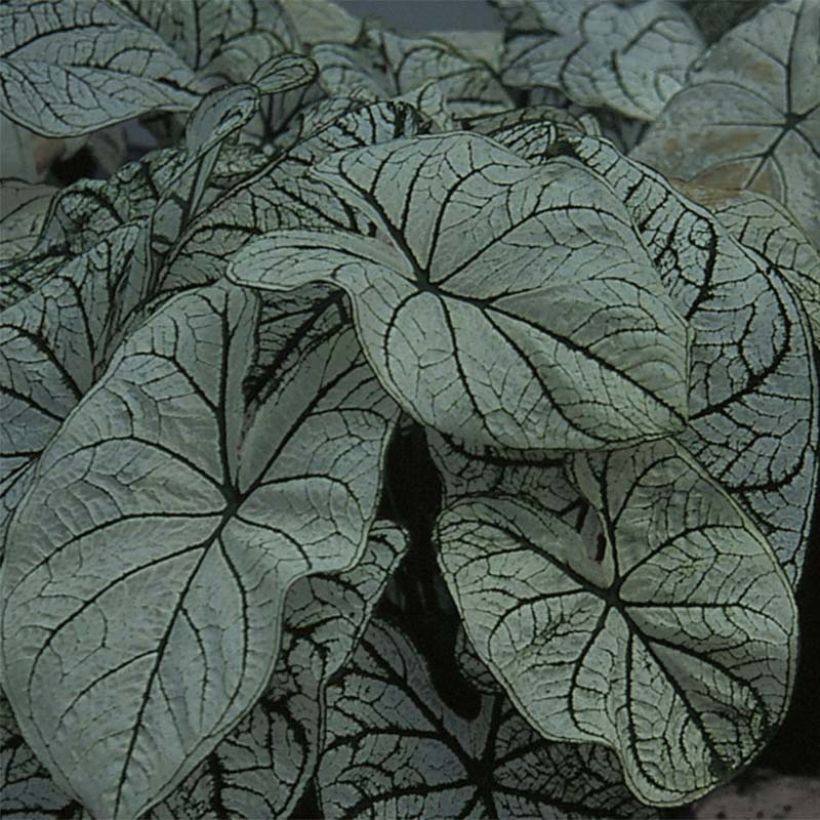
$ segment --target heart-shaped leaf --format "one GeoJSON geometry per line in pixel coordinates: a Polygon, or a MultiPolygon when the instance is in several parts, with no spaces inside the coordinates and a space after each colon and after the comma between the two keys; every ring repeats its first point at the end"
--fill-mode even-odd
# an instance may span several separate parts
{"type": "Polygon", "coordinates": [[[41,457],[37,478],[9,527],[2,587],[4,685],[26,738],[40,759],[66,783],[92,813],[105,817],[135,817],[179,783],[241,719],[265,689],[277,658],[283,603],[290,585],[309,574],[347,569],[359,559],[376,512],[381,464],[397,410],[370,373],[350,328],[291,339],[270,392],[249,417],[244,413],[242,381],[255,354],[256,301],[245,291],[217,286],[172,299],[126,342],[105,375],[70,416],[41,457]]]}
{"type": "Polygon", "coordinates": [[[557,740],[600,742],[612,747],[621,759],[629,786],[642,801],[655,805],[677,805],[705,793],[756,754],[778,726],[790,696],[796,661],[796,613],[792,591],[763,536],[727,495],[672,444],[664,440],[612,453],[574,456],[570,476],[597,513],[598,527],[582,535],[537,502],[513,497],[467,498],[444,509],[437,524],[440,564],[474,646],[531,724],[547,737],[557,740]]]}
{"type": "Polygon", "coordinates": [[[228,275],[240,283],[271,289],[288,289],[321,280],[345,289],[353,301],[357,329],[369,360],[386,389],[419,422],[476,443],[519,449],[608,447],[680,430],[687,414],[688,347],[686,326],[674,309],[622,206],[596,177],[571,160],[557,159],[540,168],[486,138],[471,133],[404,140],[329,157],[313,174],[339,191],[381,226],[385,236],[372,238],[339,233],[275,232],[249,245],[233,258],[228,275]]]}
{"type": "Polygon", "coordinates": [[[543,86],[559,90],[575,103],[588,106],[607,107],[635,119],[653,121],[667,102],[683,85],[688,67],[703,51],[704,45],[700,33],[684,9],[668,0],[654,0],[626,5],[614,2],[591,1],[567,3],[563,0],[530,0],[532,11],[544,33],[529,28],[508,40],[504,57],[502,79],[509,85],[529,88],[543,86]]]}

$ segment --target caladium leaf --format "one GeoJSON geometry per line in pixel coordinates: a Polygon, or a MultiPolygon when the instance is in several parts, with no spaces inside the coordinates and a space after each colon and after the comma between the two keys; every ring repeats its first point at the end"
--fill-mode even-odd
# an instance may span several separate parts
{"type": "Polygon", "coordinates": [[[422,126],[420,116],[407,104],[387,102],[351,107],[347,101],[343,115],[331,117],[330,123],[294,146],[291,150],[264,163],[250,176],[218,197],[187,229],[164,263],[168,271],[159,277],[169,285],[202,284],[213,281],[224,274],[230,256],[254,237],[278,228],[305,225],[324,228],[365,229],[361,219],[330,184],[308,176],[308,169],[333,152],[389,141],[407,135],[418,133],[422,126]]]}
{"type": "Polygon", "coordinates": [[[324,719],[324,692],[329,680],[348,659],[358,642],[383,591],[406,549],[406,535],[390,524],[377,524],[371,531],[363,557],[354,568],[344,573],[316,575],[296,582],[287,595],[284,608],[282,649],[271,682],[264,696],[237,728],[220,743],[209,758],[154,813],[159,819],[169,813],[174,817],[203,816],[193,807],[219,805],[220,813],[235,818],[289,817],[310,779],[314,776],[318,763],[324,719]]]}
{"type": "Polygon", "coordinates": [[[732,30],[715,46],[691,74],[684,89],[672,100],[632,154],[634,158],[649,164],[666,174],[694,181],[701,185],[726,189],[748,189],[769,195],[786,205],[803,226],[816,246],[820,247],[820,184],[816,171],[820,149],[820,85],[816,80],[820,51],[820,5],[812,0],[792,0],[767,4],[756,16],[732,30]]]}
{"type": "Polygon", "coordinates": [[[790,586],[761,533],[739,507],[676,446],[663,440],[612,453],[575,455],[569,476],[597,512],[598,527],[584,537],[538,504],[512,496],[464,499],[443,510],[436,528],[442,571],[463,617],[470,640],[528,720],[545,736],[557,740],[601,742],[613,748],[621,759],[628,785],[642,801],[660,806],[682,804],[708,791],[753,757],[774,732],[785,711],[794,678],[796,655],[796,611],[790,586]]]}
{"type": "Polygon", "coordinates": [[[242,718],[266,688],[279,650],[283,599],[294,581],[311,574],[347,569],[359,559],[376,512],[381,464],[397,410],[367,369],[351,328],[337,328],[320,344],[293,338],[274,391],[250,418],[244,418],[242,380],[254,355],[255,300],[249,293],[221,285],[172,299],[126,341],[105,375],[65,423],[41,457],[35,483],[18,508],[9,529],[2,587],[4,685],[26,738],[42,762],[59,775],[93,814],[110,818],[137,816],[180,782],[242,718]]]}
{"type": "Polygon", "coordinates": [[[615,446],[680,430],[687,414],[687,327],[673,308],[621,204],[603,183],[572,160],[557,159],[540,169],[483,136],[461,134],[424,137],[333,155],[310,173],[337,190],[382,227],[385,236],[371,238],[340,233],[274,232],[250,244],[234,257],[227,274],[236,281],[262,288],[287,289],[322,280],[344,289],[353,301],[357,329],[369,361],[387,390],[415,420],[478,444],[532,450],[615,446]]]}
{"type": "Polygon", "coordinates": [[[67,820],[79,820],[83,807],[55,783],[51,776],[38,760],[23,738],[14,718],[10,705],[0,692],[0,814],[7,820],[21,820],[34,817],[58,817],[67,820]]]}
{"type": "Polygon", "coordinates": [[[14,0],[0,7],[0,111],[14,121],[39,134],[58,137],[81,135],[156,110],[185,111],[194,107],[200,90],[190,69],[156,34],[102,0],[86,2],[53,2],[49,0],[14,0]]]}
{"type": "Polygon", "coordinates": [[[422,657],[405,636],[385,622],[373,621],[341,677],[328,688],[327,740],[318,775],[319,800],[326,817],[524,817],[547,818],[582,817],[650,817],[654,812],[636,801],[625,788],[615,755],[599,746],[553,743],[543,740],[528,726],[503,694],[483,695],[479,715],[473,720],[464,720],[447,707],[434,688],[422,657]]]}
{"type": "Polygon", "coordinates": [[[566,137],[575,154],[608,181],[625,202],[679,312],[686,317],[693,332],[689,425],[677,438],[751,515],[768,539],[794,585],[799,579],[815,501],[818,470],[818,388],[810,328],[795,296],[768,261],[737,243],[710,213],[684,197],[657,174],[625,158],[605,142],[586,137],[566,137]]]}
{"type": "Polygon", "coordinates": [[[297,39],[289,18],[278,0],[191,0],[181,3],[176,0],[113,0],[136,20],[157,33],[199,77],[215,82],[227,80],[239,83],[249,81],[254,68],[272,58],[297,49],[297,39]]]}
{"type": "Polygon", "coordinates": [[[15,179],[1,179],[0,184],[0,264],[30,251],[36,243],[47,217],[49,205],[58,189],[54,186],[41,184],[32,184],[15,179]]]}
{"type": "Polygon", "coordinates": [[[432,37],[403,37],[372,25],[366,28],[365,35],[372,61],[379,67],[383,84],[390,96],[408,93],[433,80],[438,81],[448,105],[457,118],[504,110],[512,108],[512,100],[493,69],[487,64],[459,51],[448,41],[432,37]]]}
{"type": "Polygon", "coordinates": [[[575,103],[588,106],[607,107],[638,120],[653,121],[668,101],[683,85],[688,67],[703,52],[704,44],[700,33],[683,8],[666,0],[650,0],[625,6],[615,2],[575,2],[541,0],[533,3],[533,11],[547,28],[542,37],[530,32],[509,41],[503,63],[502,79],[509,85],[528,88],[543,86],[559,90],[575,103]]]}
{"type": "Polygon", "coordinates": [[[807,313],[812,327],[815,344],[820,343],[820,254],[785,207],[772,198],[752,191],[727,191],[676,181],[674,186],[690,197],[707,206],[725,228],[743,245],[756,251],[775,267],[794,289],[807,313]]]}
{"type": "Polygon", "coordinates": [[[361,28],[361,21],[349,13],[340,5],[330,0],[281,0],[283,7],[288,14],[300,42],[307,47],[322,43],[338,43],[352,45],[358,38],[361,28]]]}
{"type": "Polygon", "coordinates": [[[33,469],[43,449],[67,416],[93,384],[121,339],[129,312],[143,298],[147,268],[140,226],[122,226],[86,253],[69,262],[36,291],[0,314],[0,400],[2,404],[2,425],[3,451],[0,457],[0,558],[3,538],[10,515],[33,479],[33,469]]]}

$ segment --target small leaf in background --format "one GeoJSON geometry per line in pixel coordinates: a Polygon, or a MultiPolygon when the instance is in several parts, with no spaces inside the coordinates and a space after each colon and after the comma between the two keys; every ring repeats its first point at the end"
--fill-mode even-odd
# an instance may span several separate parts
{"type": "Polygon", "coordinates": [[[367,370],[351,329],[337,328],[322,339],[292,339],[285,374],[251,418],[243,420],[242,379],[254,354],[255,298],[236,289],[217,286],[173,298],[127,341],[105,375],[61,428],[42,456],[36,480],[9,527],[2,588],[4,685],[29,743],[46,766],[60,772],[91,813],[109,818],[137,816],[189,773],[252,706],[268,683],[279,650],[283,600],[293,582],[310,574],[347,569],[359,559],[375,514],[385,445],[398,412],[367,370]]]}
{"type": "Polygon", "coordinates": [[[45,0],[13,0],[0,8],[0,87],[0,111],[14,121],[39,134],[55,137],[78,136],[154,110],[185,111],[194,107],[198,99],[198,91],[193,74],[176,54],[150,29],[138,26],[124,13],[102,1],[56,3],[45,0]]]}
{"type": "Polygon", "coordinates": [[[753,18],[728,32],[691,73],[683,90],[670,102],[631,156],[670,176],[681,177],[707,187],[726,189],[747,189],[769,195],[789,208],[815,245],[820,248],[820,174],[817,169],[820,140],[820,83],[817,78],[820,55],[820,5],[814,0],[789,0],[765,5],[753,18]]]}
{"type": "Polygon", "coordinates": [[[552,743],[539,738],[502,694],[483,695],[479,715],[472,721],[456,715],[441,699],[434,688],[422,656],[402,633],[385,622],[373,621],[343,674],[328,690],[327,741],[317,779],[321,806],[327,817],[548,817],[652,817],[655,812],[637,802],[625,788],[615,756],[599,746],[552,743]]]}
{"type": "Polygon", "coordinates": [[[510,497],[464,499],[443,510],[437,525],[441,567],[473,645],[531,724],[550,739],[604,743],[617,751],[629,786],[640,799],[652,805],[679,805],[705,793],[755,756],[782,719],[795,677],[797,616],[791,589],[762,535],[726,494],[668,442],[654,442],[614,453],[574,456],[569,476],[598,513],[597,535],[587,540],[540,505],[510,497]]]}
{"type": "Polygon", "coordinates": [[[262,288],[287,289],[322,280],[343,288],[353,300],[356,326],[370,362],[386,389],[419,422],[477,444],[532,450],[613,446],[680,430],[687,414],[688,346],[686,325],[674,310],[623,209],[599,179],[572,161],[558,159],[539,169],[485,137],[463,134],[407,140],[331,156],[312,175],[331,185],[380,226],[384,239],[334,233],[274,232],[241,250],[228,269],[234,281],[262,288]]]}
{"type": "Polygon", "coordinates": [[[659,115],[668,101],[683,86],[688,68],[704,49],[703,38],[685,10],[675,3],[664,0],[653,0],[629,5],[591,0],[568,3],[564,0],[523,0],[531,5],[531,12],[544,29],[542,34],[528,30],[508,41],[503,61],[502,79],[509,85],[526,88],[545,87],[557,89],[578,105],[606,107],[632,118],[651,122],[659,115]]]}

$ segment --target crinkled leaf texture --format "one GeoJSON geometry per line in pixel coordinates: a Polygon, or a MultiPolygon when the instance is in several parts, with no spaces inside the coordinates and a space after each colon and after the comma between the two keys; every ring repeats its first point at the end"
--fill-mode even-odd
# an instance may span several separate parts
{"type": "Polygon", "coordinates": [[[467,720],[454,713],[441,699],[432,684],[424,660],[406,636],[386,622],[373,621],[341,677],[328,688],[327,740],[318,775],[318,791],[322,809],[328,817],[502,817],[567,818],[596,816],[615,817],[653,817],[654,811],[638,803],[625,787],[615,755],[600,746],[563,744],[543,740],[529,727],[502,693],[484,695],[476,719],[467,720]]]}
{"type": "Polygon", "coordinates": [[[368,359],[385,388],[417,421],[476,443],[526,450],[610,447],[676,432],[687,416],[688,342],[686,325],[674,308],[621,203],[597,177],[572,160],[556,159],[539,168],[482,135],[461,134],[416,138],[334,155],[319,165],[312,175],[331,185],[381,227],[378,237],[282,230],[252,242],[233,258],[227,275],[235,281],[262,288],[287,289],[322,280],[344,289],[352,299],[357,330],[368,359]]]}
{"type": "Polygon", "coordinates": [[[282,648],[271,683],[262,698],[245,719],[154,813],[157,818],[171,817],[198,820],[218,805],[227,816],[253,819],[289,816],[317,769],[325,721],[325,689],[329,680],[348,659],[365,629],[387,583],[406,550],[406,535],[394,525],[378,522],[371,531],[363,557],[351,571],[307,577],[295,583],[285,601],[282,648]]]}
{"type": "Polygon", "coordinates": [[[12,0],[0,7],[0,109],[5,115],[36,133],[57,137],[81,135],[155,110],[184,111],[193,108],[201,91],[192,72],[179,56],[152,31],[103,0],[88,0],[84,2],[55,2],[51,0],[12,0]]]}
{"type": "Polygon", "coordinates": [[[274,388],[250,415],[244,411],[242,381],[255,355],[256,299],[248,292],[220,285],[173,298],[127,341],[104,376],[69,417],[41,457],[36,480],[11,521],[2,584],[4,686],[27,741],[56,778],[97,817],[134,817],[150,807],[196,766],[251,708],[269,681],[279,649],[283,602],[292,583],[310,574],[346,569],[359,559],[376,512],[382,460],[398,410],[371,375],[349,326],[337,326],[322,336],[294,337],[280,358],[274,388]]]}
{"type": "Polygon", "coordinates": [[[754,524],[682,450],[667,440],[605,454],[578,454],[570,459],[570,479],[597,514],[581,533],[532,497],[468,496],[447,506],[436,523],[441,567],[462,616],[469,639],[521,711],[544,736],[557,740],[601,742],[618,752],[629,786],[642,801],[658,806],[682,804],[705,793],[754,756],[775,731],[785,711],[794,678],[797,646],[796,610],[791,589],[768,544],[754,524]]]}
{"type": "Polygon", "coordinates": [[[820,84],[817,79],[820,56],[820,5],[814,0],[792,0],[766,4],[754,18],[736,27],[715,45],[688,79],[685,88],[672,99],[631,155],[668,175],[693,180],[705,186],[729,189],[749,189],[772,196],[790,209],[816,246],[820,248],[820,174],[817,169],[820,152],[820,84]]]}

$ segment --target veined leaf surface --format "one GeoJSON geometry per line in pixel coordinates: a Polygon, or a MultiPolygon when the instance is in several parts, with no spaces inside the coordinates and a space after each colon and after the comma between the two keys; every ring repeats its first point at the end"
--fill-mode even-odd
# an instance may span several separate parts
{"type": "Polygon", "coordinates": [[[81,817],[82,807],[60,788],[38,760],[21,735],[8,702],[0,691],[0,814],[7,820],[21,820],[34,817],[59,817],[65,820],[74,820],[81,817]]]}
{"type": "Polygon", "coordinates": [[[361,219],[331,185],[308,175],[308,170],[331,153],[378,143],[417,133],[421,126],[420,116],[407,104],[386,102],[350,107],[350,101],[345,101],[343,113],[330,116],[330,122],[294,145],[291,150],[264,163],[252,174],[217,198],[186,230],[166,261],[168,281],[176,285],[208,283],[224,275],[230,256],[254,237],[274,229],[304,225],[323,228],[364,229],[361,219]]]}
{"type": "Polygon", "coordinates": [[[327,817],[519,817],[550,818],[604,816],[612,818],[653,816],[652,810],[638,803],[625,788],[615,755],[600,746],[553,743],[542,739],[528,726],[503,694],[483,695],[479,715],[472,721],[459,717],[441,699],[432,684],[423,658],[404,635],[386,623],[374,620],[339,679],[328,688],[327,740],[318,776],[319,799],[327,817]]]}
{"type": "Polygon", "coordinates": [[[42,456],[36,480],[9,527],[2,588],[4,685],[26,738],[38,756],[96,816],[137,817],[182,780],[244,715],[266,688],[278,655],[284,597],[294,581],[311,574],[347,569],[359,559],[376,510],[382,457],[398,411],[369,372],[351,328],[336,328],[323,339],[293,339],[275,388],[249,419],[244,416],[242,380],[254,355],[256,300],[236,288],[218,286],[173,298],[127,341],[105,375],[65,423],[42,456]]]}
{"type": "Polygon", "coordinates": [[[534,0],[531,11],[545,29],[541,35],[529,30],[510,39],[504,56],[502,79],[512,86],[556,88],[574,102],[586,106],[607,107],[635,119],[652,121],[660,114],[668,100],[683,86],[688,66],[703,52],[704,44],[699,31],[682,7],[666,0],[654,0],[626,5],[614,2],[534,0]]]}
{"type": "Polygon", "coordinates": [[[156,34],[102,0],[83,2],[56,2],[52,0],[14,0],[0,7],[0,112],[29,129],[45,136],[61,137],[81,135],[154,110],[186,111],[196,106],[199,90],[191,70],[156,34]]]}
{"type": "Polygon", "coordinates": [[[690,179],[704,186],[726,189],[748,189],[772,196],[790,209],[816,246],[820,248],[820,175],[817,171],[820,154],[820,84],[817,79],[820,56],[820,5],[814,0],[789,0],[765,5],[752,19],[738,26],[717,43],[688,79],[685,88],[673,99],[631,155],[668,175],[690,179]]]}
{"type": "Polygon", "coordinates": [[[688,348],[686,325],[674,309],[622,206],[600,179],[571,160],[557,159],[540,168],[478,134],[420,137],[329,157],[312,174],[336,189],[382,228],[382,237],[298,231],[277,231],[252,243],[233,258],[228,275],[238,282],[263,288],[290,289],[312,281],[328,281],[350,294],[362,345],[382,383],[407,412],[422,423],[474,443],[533,450],[614,446],[680,430],[687,414],[688,348]]]}
{"type": "Polygon", "coordinates": [[[437,525],[441,566],[473,645],[532,725],[549,739],[603,743],[614,749],[622,761],[628,785],[642,801],[659,806],[681,804],[705,793],[750,760],[772,735],[784,713],[795,675],[797,615],[790,587],[762,534],[720,488],[670,443],[662,440],[607,454],[575,455],[569,476],[597,512],[598,527],[582,536],[545,508],[523,497],[469,498],[445,508],[437,525]]]}
{"type": "Polygon", "coordinates": [[[157,818],[200,818],[218,804],[225,815],[256,820],[265,817],[289,817],[318,765],[325,719],[325,689],[329,680],[349,658],[406,547],[406,535],[394,525],[377,522],[370,534],[361,562],[345,573],[316,575],[296,582],[288,593],[284,604],[282,649],[270,684],[260,701],[238,727],[220,743],[210,757],[153,813],[157,818]]]}
{"type": "Polygon", "coordinates": [[[793,585],[799,580],[816,496],[818,460],[818,388],[810,328],[793,293],[768,260],[738,244],[714,216],[679,193],[658,174],[620,155],[607,143],[587,137],[567,137],[577,156],[605,178],[624,200],[679,312],[686,317],[693,332],[689,425],[677,438],[699,461],[751,514],[773,547],[793,585]]]}
{"type": "Polygon", "coordinates": [[[0,430],[3,442],[0,457],[0,559],[3,554],[3,537],[12,512],[33,479],[33,469],[44,447],[99,375],[119,341],[129,312],[145,294],[146,264],[140,225],[121,226],[106,239],[65,265],[33,293],[0,314],[0,430]]]}

